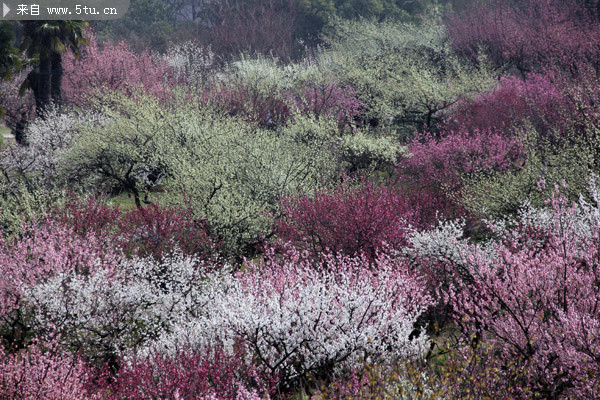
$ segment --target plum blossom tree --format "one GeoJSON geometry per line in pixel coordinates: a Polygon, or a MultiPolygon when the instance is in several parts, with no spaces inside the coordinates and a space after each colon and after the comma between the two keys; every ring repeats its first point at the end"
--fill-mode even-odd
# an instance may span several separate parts
{"type": "Polygon", "coordinates": [[[570,125],[567,115],[575,113],[575,103],[567,97],[566,91],[577,90],[575,85],[562,84],[561,80],[557,80],[551,71],[543,73],[530,73],[526,82],[518,77],[501,77],[497,85],[491,91],[482,93],[471,99],[458,102],[445,124],[447,130],[467,130],[472,131],[476,129],[484,130],[496,128],[497,129],[510,130],[528,123],[540,131],[557,129],[565,133],[570,125]]]}
{"type": "Polygon", "coordinates": [[[364,254],[373,259],[384,249],[398,249],[406,244],[406,238],[410,225],[420,223],[418,206],[412,203],[399,189],[363,179],[355,182],[347,177],[344,182],[333,190],[322,188],[315,189],[313,194],[304,194],[284,197],[281,202],[281,216],[276,222],[276,233],[281,240],[292,243],[298,248],[308,250],[314,258],[328,252],[343,253],[350,256],[364,254]]]}
{"type": "Polygon", "coordinates": [[[585,7],[584,1],[574,0],[563,1],[555,0],[529,0],[521,2],[510,0],[504,0],[491,3],[481,2],[464,10],[461,14],[451,16],[447,24],[448,33],[451,39],[453,47],[460,53],[477,60],[482,47],[490,60],[496,67],[513,66],[524,75],[539,67],[553,65],[569,72],[574,72],[579,61],[584,60],[598,67],[598,34],[600,24],[595,13],[585,7]]]}
{"type": "Polygon", "coordinates": [[[439,134],[424,132],[417,134],[409,144],[406,152],[408,156],[399,159],[396,170],[398,179],[408,184],[412,189],[414,197],[424,199],[421,204],[424,209],[440,212],[447,217],[465,216],[467,212],[461,203],[461,192],[468,177],[494,172],[510,171],[519,167],[526,158],[521,136],[518,131],[505,131],[493,128],[482,130],[477,129],[469,130],[464,128],[458,131],[449,131],[439,134]]]}
{"type": "Polygon", "coordinates": [[[287,390],[298,385],[308,385],[308,378],[327,379],[346,368],[354,366],[368,358],[374,362],[395,358],[409,358],[421,354],[427,341],[426,335],[414,329],[418,316],[433,302],[421,284],[421,280],[400,264],[385,256],[379,257],[374,266],[364,257],[325,257],[325,261],[316,263],[292,249],[284,259],[268,256],[266,262],[258,264],[247,263],[244,271],[213,278],[205,291],[206,300],[202,316],[180,325],[170,334],[159,339],[155,346],[171,351],[182,345],[201,348],[223,345],[228,352],[241,345],[255,356],[259,366],[268,373],[279,377],[279,388],[287,390]]]}
{"type": "Polygon", "coordinates": [[[119,91],[129,95],[136,91],[140,90],[164,100],[169,96],[171,87],[175,80],[172,69],[166,60],[148,51],[137,53],[131,50],[125,42],[107,43],[101,49],[96,38],[91,31],[88,35],[89,44],[81,50],[80,59],[71,53],[65,53],[64,59],[63,97],[66,104],[81,106],[89,105],[94,97],[108,91],[119,91]]]}
{"type": "Polygon", "coordinates": [[[502,239],[485,249],[474,246],[458,246],[467,275],[466,279],[456,281],[445,293],[456,314],[456,322],[462,329],[467,343],[481,342],[491,344],[504,375],[500,374],[498,379],[509,379],[516,397],[540,396],[553,399],[566,398],[593,398],[599,395],[600,357],[600,322],[598,318],[600,269],[599,243],[600,219],[598,182],[595,177],[589,191],[594,203],[583,201],[571,204],[557,190],[550,200],[548,209],[525,208],[516,224],[496,229],[502,239]]]}
{"type": "Polygon", "coordinates": [[[102,268],[87,274],[71,270],[59,273],[41,282],[29,286],[25,298],[34,321],[30,322],[35,332],[43,332],[52,327],[62,334],[60,345],[80,351],[96,364],[108,363],[112,368],[116,368],[118,360],[122,357],[131,356],[146,342],[203,313],[202,306],[205,301],[203,296],[204,280],[212,265],[203,263],[196,258],[175,254],[161,261],[156,261],[151,258],[116,261],[112,268],[102,268]]]}
{"type": "Polygon", "coordinates": [[[172,399],[187,399],[256,400],[264,399],[273,389],[273,380],[261,375],[251,360],[239,351],[232,355],[224,353],[219,347],[205,352],[182,349],[171,355],[155,354],[145,357],[141,357],[128,362],[124,360],[114,382],[110,387],[110,399],[130,399],[139,400],[167,398],[172,399]]]}
{"type": "Polygon", "coordinates": [[[27,324],[23,310],[23,300],[32,286],[41,283],[55,275],[65,271],[77,271],[81,274],[86,274],[99,269],[109,268],[113,266],[118,258],[117,253],[110,248],[106,248],[99,238],[91,234],[80,237],[74,236],[73,229],[52,221],[24,226],[20,237],[16,237],[11,240],[0,239],[0,263],[3,267],[2,279],[0,279],[0,321],[5,327],[4,341],[20,346],[25,339],[27,324]]]}
{"type": "MultiPolygon", "coordinates": [[[[47,106],[44,119],[38,118],[28,124],[22,134],[27,141],[27,146],[11,146],[3,149],[2,156],[5,161],[0,167],[3,173],[3,177],[9,185],[14,186],[24,182],[28,187],[40,187],[47,188],[65,183],[61,171],[64,166],[62,158],[70,149],[82,126],[98,125],[108,121],[102,114],[91,112],[61,112],[55,107],[47,106]]],[[[73,188],[77,186],[74,182],[70,182],[73,188]]],[[[25,123],[25,120],[16,123],[25,123]]]]}
{"type": "Polygon", "coordinates": [[[11,353],[0,347],[0,397],[5,399],[74,400],[88,400],[101,399],[102,397],[90,390],[91,375],[85,363],[77,358],[67,353],[61,352],[57,344],[56,336],[39,340],[17,353],[11,353]]]}

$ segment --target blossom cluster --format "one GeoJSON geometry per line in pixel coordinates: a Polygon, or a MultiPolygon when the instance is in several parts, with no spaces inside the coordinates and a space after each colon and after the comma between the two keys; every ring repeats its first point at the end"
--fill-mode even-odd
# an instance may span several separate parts
{"type": "MultiPolygon", "coordinates": [[[[537,394],[550,393],[554,396],[596,397],[600,391],[596,381],[599,374],[597,359],[600,349],[599,335],[600,329],[597,307],[600,303],[598,249],[600,227],[599,192],[596,179],[590,187],[591,203],[582,198],[578,203],[571,203],[557,190],[549,201],[549,209],[537,209],[530,206],[525,207],[517,220],[507,224],[497,224],[494,230],[499,240],[483,247],[454,240],[452,253],[459,256],[464,275],[464,279],[456,279],[439,291],[452,307],[466,343],[484,342],[493,345],[496,360],[507,374],[515,372],[514,363],[522,370],[520,386],[514,396],[527,398],[532,392],[537,394]]],[[[503,378],[514,384],[516,378],[508,375],[503,378]]],[[[438,262],[448,265],[449,260],[442,257],[438,262]]]]}
{"type": "Polygon", "coordinates": [[[176,327],[172,333],[159,339],[156,346],[172,351],[182,345],[203,348],[222,345],[231,351],[239,341],[258,359],[260,365],[272,374],[279,376],[283,385],[294,385],[305,381],[312,375],[324,377],[368,360],[375,362],[397,358],[410,358],[422,354],[427,342],[426,334],[415,330],[415,321],[433,301],[422,285],[421,280],[400,264],[385,256],[378,258],[372,270],[366,257],[329,256],[317,264],[295,250],[291,250],[283,259],[274,256],[262,264],[247,263],[244,271],[215,278],[205,290],[204,315],[176,327]]]}

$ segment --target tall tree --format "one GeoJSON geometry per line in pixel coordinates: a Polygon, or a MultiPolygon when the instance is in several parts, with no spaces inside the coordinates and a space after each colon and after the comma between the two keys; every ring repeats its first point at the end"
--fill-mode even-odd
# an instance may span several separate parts
{"type": "Polygon", "coordinates": [[[87,43],[84,34],[84,29],[88,24],[83,21],[22,21],[23,29],[23,39],[21,48],[32,62],[34,68],[28,75],[23,87],[29,87],[33,90],[35,98],[37,115],[43,118],[44,112],[51,102],[58,106],[62,104],[62,77],[63,73],[62,60],[62,53],[71,50],[79,57],[80,46],[87,43]]]}
{"type": "Polygon", "coordinates": [[[10,78],[12,70],[19,64],[19,58],[17,50],[14,46],[15,38],[13,28],[10,23],[3,21],[0,24],[0,79],[5,78],[10,78]]]}

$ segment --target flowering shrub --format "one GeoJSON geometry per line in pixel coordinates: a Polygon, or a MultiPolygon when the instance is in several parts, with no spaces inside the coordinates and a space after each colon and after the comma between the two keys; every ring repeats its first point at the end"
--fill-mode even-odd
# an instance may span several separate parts
{"type": "Polygon", "coordinates": [[[132,362],[125,362],[119,371],[114,384],[110,388],[110,399],[144,400],[149,399],[193,399],[246,400],[259,400],[265,398],[258,393],[269,393],[269,383],[259,375],[252,364],[245,361],[242,354],[228,355],[218,348],[204,353],[181,350],[172,355],[154,354],[146,358],[137,359],[132,362]],[[252,384],[254,388],[247,387],[252,384]]]}
{"type": "Polygon", "coordinates": [[[63,206],[54,208],[51,213],[51,218],[63,224],[70,226],[77,235],[84,236],[89,233],[92,233],[103,238],[107,238],[113,234],[116,222],[122,217],[122,213],[119,207],[113,207],[107,204],[99,197],[90,196],[86,198],[79,198],[75,194],[71,193],[63,206]]]}
{"type": "Polygon", "coordinates": [[[98,198],[90,197],[84,200],[72,195],[63,207],[55,208],[52,217],[72,227],[77,234],[85,236],[89,231],[100,236],[112,245],[118,247],[128,256],[145,257],[149,256],[158,260],[177,251],[187,255],[193,255],[204,260],[210,259],[214,260],[219,245],[208,235],[206,224],[203,220],[195,216],[191,208],[169,207],[153,204],[123,212],[118,207],[110,206],[98,198]]]}
{"type": "Polygon", "coordinates": [[[323,84],[305,83],[299,88],[271,88],[266,92],[262,88],[244,84],[244,82],[238,82],[216,86],[203,93],[201,101],[215,105],[228,111],[230,115],[239,115],[249,122],[258,124],[264,127],[276,127],[285,123],[294,117],[298,113],[302,115],[318,118],[323,115],[335,118],[340,129],[352,124],[354,118],[360,114],[361,106],[352,87],[348,86],[341,88],[333,81],[323,84]]]}
{"type": "Polygon", "coordinates": [[[353,370],[350,374],[332,382],[327,386],[323,387],[311,398],[315,400],[342,399],[365,400],[383,399],[406,400],[442,400],[446,386],[434,381],[433,377],[423,370],[427,369],[427,365],[423,363],[402,361],[393,365],[374,365],[368,364],[357,370],[353,370]]]}
{"type": "Polygon", "coordinates": [[[361,105],[361,123],[381,129],[386,127],[397,136],[409,136],[416,130],[427,129],[436,130],[454,103],[484,90],[490,85],[490,73],[482,66],[466,65],[450,47],[444,27],[432,20],[417,24],[394,21],[377,22],[364,20],[358,21],[339,20],[334,23],[334,29],[324,39],[331,48],[318,54],[318,60],[327,72],[331,73],[340,86],[351,86],[356,92],[361,105]]]}
{"type": "Polygon", "coordinates": [[[177,249],[185,254],[195,255],[202,259],[208,259],[214,255],[217,245],[208,235],[205,222],[193,215],[193,209],[171,208],[152,204],[140,209],[136,209],[122,215],[117,224],[120,232],[118,242],[126,254],[134,254],[140,257],[151,256],[157,259],[161,259],[163,255],[177,249]]]}
{"type": "Polygon", "coordinates": [[[192,40],[177,44],[173,44],[168,48],[164,59],[172,70],[172,73],[177,82],[181,82],[194,88],[200,87],[204,80],[208,78],[208,73],[214,68],[216,63],[215,56],[210,47],[202,47],[192,40]]]}
{"type": "Polygon", "coordinates": [[[349,174],[355,174],[360,171],[388,171],[397,164],[398,157],[401,157],[406,148],[400,144],[399,140],[392,136],[378,136],[369,134],[368,129],[358,129],[349,134],[344,134],[341,138],[339,145],[340,158],[344,168],[349,174]]]}
{"type": "Polygon", "coordinates": [[[89,274],[83,274],[73,271],[59,273],[43,282],[31,286],[26,294],[26,300],[33,315],[33,328],[40,332],[52,326],[62,334],[62,342],[72,348],[83,351],[91,361],[114,363],[118,356],[131,355],[144,343],[171,329],[175,325],[188,321],[202,312],[203,299],[201,295],[204,279],[211,266],[203,264],[198,260],[178,254],[167,258],[160,262],[149,259],[136,259],[119,263],[114,269],[101,269],[89,274]]]}
{"type": "Polygon", "coordinates": [[[439,188],[450,192],[458,189],[464,176],[483,172],[508,170],[523,159],[523,150],[518,135],[513,136],[494,129],[484,131],[470,131],[447,132],[437,139],[436,135],[426,132],[419,135],[410,143],[407,152],[412,156],[401,159],[400,166],[401,171],[416,177],[418,181],[424,182],[430,181],[439,188]]]}
{"type": "Polygon", "coordinates": [[[67,354],[61,353],[54,337],[44,341],[38,341],[17,353],[11,353],[0,347],[0,398],[6,399],[41,400],[85,400],[98,399],[102,397],[88,391],[90,377],[86,365],[81,361],[67,354]]]}
{"type": "Polygon", "coordinates": [[[205,295],[207,300],[203,308],[204,315],[185,325],[178,326],[174,333],[161,338],[157,345],[170,349],[188,343],[192,348],[224,344],[228,350],[234,348],[234,343],[240,343],[255,355],[260,367],[279,378],[280,387],[286,389],[307,383],[309,378],[329,378],[331,374],[356,365],[367,358],[378,361],[416,356],[423,351],[427,338],[415,330],[416,319],[433,302],[425,292],[420,279],[414,276],[402,265],[382,255],[372,265],[365,257],[355,258],[327,256],[323,263],[316,263],[292,250],[283,260],[270,255],[266,262],[258,264],[248,263],[243,271],[213,279],[206,289],[205,295]]]}
{"type": "Polygon", "coordinates": [[[296,247],[308,250],[314,258],[326,252],[343,253],[351,256],[366,253],[372,260],[379,251],[386,249],[397,249],[405,244],[408,227],[418,221],[419,213],[417,207],[411,203],[407,197],[396,188],[378,184],[366,179],[356,183],[347,178],[342,184],[332,190],[316,188],[313,195],[301,194],[295,197],[289,196],[282,199],[281,209],[282,217],[276,221],[275,231],[279,238],[285,242],[292,242],[296,247]]]}
{"type": "Polygon", "coordinates": [[[516,77],[502,77],[497,85],[492,91],[479,94],[472,100],[459,102],[447,123],[447,128],[458,130],[487,130],[495,128],[509,130],[522,126],[526,122],[532,123],[538,130],[558,129],[566,132],[565,115],[574,111],[574,107],[563,92],[563,87],[552,81],[551,73],[543,74],[531,73],[526,81],[516,77]]]}
{"type": "Polygon", "coordinates": [[[432,133],[425,132],[417,135],[408,146],[407,152],[410,156],[402,158],[398,162],[397,172],[401,178],[413,188],[414,197],[423,199],[423,207],[428,210],[436,210],[448,216],[466,215],[460,201],[460,192],[467,178],[498,171],[509,171],[518,167],[524,160],[524,150],[519,136],[510,134],[494,129],[466,131],[446,132],[439,137],[432,133]]]}
{"type": "Polygon", "coordinates": [[[600,227],[599,208],[600,192],[595,181],[590,189],[594,203],[590,204],[583,200],[572,205],[556,191],[547,210],[527,208],[522,212],[518,224],[499,231],[502,236],[501,242],[491,245],[491,251],[472,246],[461,248],[469,276],[445,292],[454,309],[457,323],[462,327],[465,337],[469,342],[474,339],[492,344],[502,366],[517,361],[525,375],[521,380],[521,397],[530,398],[531,394],[555,398],[594,398],[600,394],[598,357],[600,353],[600,322],[596,308],[600,301],[599,237],[600,227]]]}
{"type": "Polygon", "coordinates": [[[24,315],[18,311],[23,305],[23,298],[28,295],[31,287],[65,271],[76,271],[81,274],[88,274],[100,269],[108,269],[116,264],[118,257],[115,251],[110,248],[106,248],[99,238],[91,234],[80,237],[76,236],[71,228],[48,220],[43,224],[25,226],[22,230],[21,235],[9,241],[0,240],[0,264],[3,268],[0,283],[0,322],[11,328],[10,333],[5,339],[10,342],[23,340],[21,329],[24,323],[24,315]]]}
{"type": "Polygon", "coordinates": [[[92,99],[105,91],[120,91],[130,95],[139,89],[160,99],[164,100],[171,96],[171,88],[174,81],[171,77],[172,71],[166,61],[148,51],[137,54],[131,50],[125,42],[112,43],[108,41],[101,50],[93,33],[89,32],[88,37],[89,43],[82,51],[81,59],[77,59],[72,53],[66,53],[63,57],[64,76],[63,81],[63,97],[65,103],[80,106],[89,105],[92,99]]]}
{"type": "Polygon", "coordinates": [[[44,119],[38,118],[31,122],[24,129],[23,134],[28,146],[9,146],[0,153],[4,161],[0,167],[8,182],[13,183],[23,179],[30,187],[35,182],[44,188],[64,182],[64,177],[60,172],[64,166],[63,157],[70,149],[82,126],[86,124],[90,125],[99,125],[106,122],[106,118],[100,114],[92,112],[85,113],[67,112],[60,112],[57,108],[49,107],[45,113],[44,119]]]}
{"type": "Polygon", "coordinates": [[[221,87],[215,87],[208,91],[204,92],[202,101],[206,103],[215,105],[225,110],[232,116],[240,116],[247,122],[258,124],[260,126],[273,128],[282,124],[290,118],[292,111],[287,101],[278,93],[274,91],[263,93],[255,88],[241,84],[234,85],[225,85],[221,87]]]}
{"type": "Polygon", "coordinates": [[[507,396],[518,398],[515,382],[524,376],[517,363],[501,366],[495,357],[493,347],[481,345],[473,349],[469,348],[455,349],[443,345],[439,354],[427,360],[412,360],[383,365],[367,364],[361,368],[321,389],[312,398],[316,400],[339,399],[367,400],[382,399],[407,400],[432,400],[455,399],[467,400],[498,399],[507,396]],[[507,371],[512,375],[510,380],[505,379],[507,371]]]}
{"type": "Polygon", "coordinates": [[[314,83],[306,83],[303,88],[296,102],[298,108],[301,113],[308,115],[312,115],[318,118],[322,115],[329,115],[335,118],[339,125],[340,129],[352,124],[354,119],[358,117],[362,109],[362,104],[358,99],[355,90],[350,86],[340,87],[335,81],[331,80],[325,84],[318,85],[314,83]]]}

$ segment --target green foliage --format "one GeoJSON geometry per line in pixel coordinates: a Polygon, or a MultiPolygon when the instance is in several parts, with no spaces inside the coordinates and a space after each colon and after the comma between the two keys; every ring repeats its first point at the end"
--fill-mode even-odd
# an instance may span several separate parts
{"type": "Polygon", "coordinates": [[[328,25],[333,20],[340,18],[353,20],[373,18],[380,21],[385,20],[417,20],[418,15],[425,13],[439,5],[437,0],[416,0],[412,1],[398,0],[299,0],[299,8],[302,18],[302,23],[299,32],[299,36],[308,39],[316,37],[322,29],[328,25]]]}
{"type": "Polygon", "coordinates": [[[0,180],[0,233],[5,238],[11,237],[19,233],[24,222],[29,223],[40,219],[54,207],[59,207],[65,204],[67,196],[65,191],[56,187],[52,188],[44,187],[29,187],[22,183],[16,186],[4,180],[0,180]]]}
{"type": "Polygon", "coordinates": [[[386,136],[377,136],[368,134],[363,129],[348,135],[343,136],[341,140],[341,157],[346,169],[350,172],[366,169],[367,170],[384,170],[395,165],[399,156],[404,153],[405,147],[401,145],[396,139],[386,136]]]}
{"type": "Polygon", "coordinates": [[[176,107],[165,107],[149,96],[141,95],[134,99],[111,93],[99,108],[108,119],[106,123],[86,126],[75,138],[71,148],[64,156],[62,173],[70,180],[81,182],[89,188],[133,193],[137,204],[141,207],[148,192],[162,187],[161,201],[171,204],[190,203],[210,225],[213,232],[224,240],[224,249],[234,251],[252,251],[248,244],[270,233],[268,213],[276,214],[279,198],[286,192],[309,190],[322,181],[330,180],[338,168],[330,133],[338,132],[335,123],[298,118],[297,122],[276,131],[259,129],[251,125],[209,109],[198,109],[191,105],[180,104],[176,107]],[[310,129],[314,132],[310,140],[300,137],[310,129]]]}
{"type": "Polygon", "coordinates": [[[124,191],[133,194],[137,206],[141,208],[141,195],[158,184],[160,176],[167,173],[166,165],[160,161],[165,157],[159,153],[159,147],[171,130],[175,122],[175,116],[161,107],[157,99],[142,95],[132,98],[128,97],[123,94],[111,93],[102,98],[101,103],[94,105],[106,118],[106,122],[99,124],[92,124],[82,127],[78,135],[74,137],[71,147],[63,156],[61,173],[69,182],[75,182],[86,187],[117,193],[124,191]]]}
{"type": "MultiPolygon", "coordinates": [[[[308,191],[320,182],[330,180],[336,169],[336,160],[327,143],[330,137],[322,131],[328,128],[317,121],[300,119],[295,123],[276,131],[256,129],[237,120],[221,116],[208,110],[203,110],[199,113],[188,113],[185,118],[180,120],[181,127],[166,145],[164,153],[172,155],[168,162],[174,190],[170,191],[171,201],[178,203],[183,201],[181,193],[199,209],[217,234],[225,240],[225,248],[252,251],[244,247],[261,237],[270,233],[270,219],[268,214],[277,214],[279,198],[290,191],[308,191]],[[299,137],[311,130],[315,133],[311,140],[303,140],[299,137]]],[[[335,124],[329,124],[329,129],[335,129],[335,124]]]]}
{"type": "Polygon", "coordinates": [[[398,129],[401,136],[426,126],[433,128],[440,122],[447,108],[459,100],[481,91],[490,86],[489,75],[485,68],[464,65],[450,48],[444,28],[433,20],[420,25],[399,22],[349,21],[337,21],[334,31],[325,38],[331,49],[318,55],[320,64],[325,68],[330,69],[342,85],[350,85],[356,89],[360,99],[367,108],[366,116],[372,125],[398,129]]]}
{"type": "Polygon", "coordinates": [[[300,62],[287,64],[283,65],[273,58],[265,56],[258,56],[253,58],[242,56],[240,60],[232,62],[226,66],[224,73],[216,75],[212,84],[219,84],[226,83],[233,86],[240,86],[253,89],[258,93],[262,95],[266,95],[279,94],[283,91],[291,91],[307,83],[322,84],[326,84],[332,75],[315,63],[307,60],[300,62]]]}

